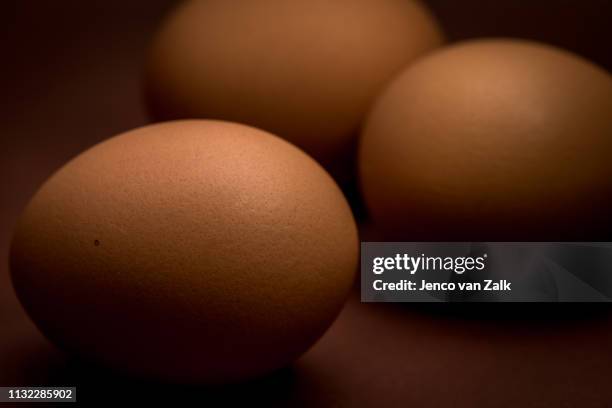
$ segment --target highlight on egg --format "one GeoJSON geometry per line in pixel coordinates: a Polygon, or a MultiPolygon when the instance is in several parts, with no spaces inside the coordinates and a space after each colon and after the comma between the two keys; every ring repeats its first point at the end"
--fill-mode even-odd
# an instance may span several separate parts
{"type": "Polygon", "coordinates": [[[360,141],[359,160],[361,188],[373,222],[386,239],[413,241],[428,240],[455,240],[476,241],[499,240],[542,241],[610,239],[612,191],[612,78],[608,72],[584,59],[561,49],[533,42],[505,39],[472,40],[444,48],[426,56],[406,69],[381,94],[369,115],[360,141]]]}
{"type": "Polygon", "coordinates": [[[293,145],[264,131],[242,125],[216,121],[192,120],[151,125],[116,136],[82,153],[55,173],[32,198],[18,223],[11,246],[10,261],[13,284],[24,307],[41,331],[59,347],[84,359],[141,377],[181,383],[213,384],[240,381],[271,372],[293,361],[321,336],[338,314],[352,285],[357,266],[358,242],[356,228],[349,206],[334,181],[315,161],[293,145]]]}
{"type": "Polygon", "coordinates": [[[354,147],[362,119],[381,87],[405,66],[421,55],[442,44],[443,38],[439,25],[425,6],[416,0],[192,0],[184,3],[164,21],[151,46],[146,69],[146,90],[149,107],[155,119],[206,118],[228,120],[243,123],[267,130],[296,144],[320,162],[343,184],[353,181],[354,147]]]}

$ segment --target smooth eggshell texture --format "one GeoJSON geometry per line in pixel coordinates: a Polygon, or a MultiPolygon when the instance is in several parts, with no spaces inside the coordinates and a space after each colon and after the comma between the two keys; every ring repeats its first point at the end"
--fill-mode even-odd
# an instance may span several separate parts
{"type": "Polygon", "coordinates": [[[359,159],[362,191],[372,217],[389,239],[412,240],[591,240],[612,238],[610,207],[612,203],[612,77],[604,70],[573,54],[541,44],[508,40],[478,40],[449,47],[430,54],[407,69],[386,89],[373,108],[362,136],[359,159]]]}
{"type": "Polygon", "coordinates": [[[193,120],[154,125],[131,131],[94,146],[65,165],[44,184],[27,206],[13,237],[10,262],[15,289],[27,311],[43,332],[58,345],[85,358],[133,374],[170,381],[196,383],[219,383],[241,380],[269,372],[292,361],[316,341],[336,317],[350,289],[357,266],[358,241],[354,221],[345,199],[329,175],[311,158],[284,140],[250,127],[222,122],[193,120]]]}
{"type": "Polygon", "coordinates": [[[346,180],[352,170],[348,168],[361,121],[381,87],[414,58],[442,43],[440,28],[424,6],[412,0],[193,0],[184,3],[165,21],[152,45],[147,68],[147,94],[152,113],[157,119],[206,118],[229,120],[251,125],[267,130],[296,144],[322,163],[335,175],[346,180]]]}

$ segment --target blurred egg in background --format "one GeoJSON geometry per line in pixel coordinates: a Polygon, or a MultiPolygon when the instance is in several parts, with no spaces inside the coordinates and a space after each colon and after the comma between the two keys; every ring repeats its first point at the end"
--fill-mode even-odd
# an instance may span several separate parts
{"type": "Polygon", "coordinates": [[[387,240],[420,241],[460,240],[468,241],[515,240],[584,240],[609,239],[612,234],[609,211],[612,200],[612,77],[603,69],[586,60],[560,49],[532,42],[513,40],[476,40],[446,47],[428,55],[408,68],[382,93],[367,121],[360,146],[359,161],[362,191],[373,222],[384,230],[387,240]]]}
{"type": "Polygon", "coordinates": [[[378,91],[392,76],[417,57],[440,45],[443,41],[441,28],[425,6],[415,0],[235,0],[191,0],[182,4],[165,20],[151,46],[146,73],[147,100],[154,119],[209,118],[235,121],[255,126],[283,137],[306,151],[321,163],[343,184],[352,185],[354,145],[362,119],[378,91]]]}

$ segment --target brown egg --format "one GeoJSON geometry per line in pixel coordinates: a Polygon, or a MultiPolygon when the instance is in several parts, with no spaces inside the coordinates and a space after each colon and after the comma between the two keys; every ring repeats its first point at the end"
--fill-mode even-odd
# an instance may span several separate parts
{"type": "Polygon", "coordinates": [[[612,78],[607,72],[573,54],[541,44],[508,40],[479,40],[448,47],[430,55],[414,64],[399,76],[380,97],[367,120],[360,147],[361,186],[372,217],[389,238],[407,240],[550,240],[569,239],[592,240],[612,236],[610,209],[612,202],[612,78]]]}
{"type": "Polygon", "coordinates": [[[220,383],[240,380],[270,372],[292,361],[316,341],[336,317],[352,285],[357,263],[358,243],[354,221],[343,195],[328,174],[311,158],[288,143],[265,132],[246,126],[214,121],[180,121],[144,127],[115,137],[84,152],[53,175],[33,197],[19,223],[13,239],[10,259],[14,286],[24,306],[41,330],[59,346],[82,357],[128,373],[170,381],[197,383],[220,383]]]}
{"type": "Polygon", "coordinates": [[[441,32],[431,15],[419,2],[410,0],[196,0],[186,2],[167,19],[153,43],[147,67],[147,91],[150,108],[156,119],[205,118],[229,120],[252,125],[272,132],[296,144],[322,163],[338,177],[345,180],[349,177],[354,143],[360,124],[374,97],[389,79],[417,56],[439,45],[442,41],[441,32]]]}

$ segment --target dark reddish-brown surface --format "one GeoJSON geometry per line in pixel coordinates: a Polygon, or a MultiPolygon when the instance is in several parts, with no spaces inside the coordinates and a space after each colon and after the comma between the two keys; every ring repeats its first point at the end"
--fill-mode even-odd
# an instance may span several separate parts
{"type": "MultiPolygon", "coordinates": [[[[86,2],[21,0],[3,3],[4,24],[0,28],[3,53],[0,68],[0,178],[3,189],[0,204],[0,250],[4,259],[0,265],[0,385],[77,385],[80,400],[112,399],[114,395],[136,399],[194,399],[199,401],[260,403],[275,406],[552,406],[604,407],[612,405],[612,373],[612,313],[605,307],[480,306],[450,311],[422,307],[360,304],[354,296],[336,323],[319,343],[291,368],[257,382],[214,390],[165,386],[128,380],[67,358],[50,346],[28,320],[15,298],[9,281],[6,257],[13,223],[30,196],[54,169],[85,148],[109,136],[147,122],[140,95],[140,66],[142,54],[155,24],[171,3],[167,0],[86,2]]],[[[513,35],[544,40],[573,49],[611,69],[612,57],[607,40],[612,36],[608,25],[612,4],[606,1],[552,0],[533,2],[510,0],[502,2],[430,0],[453,39],[479,35],[513,35]]]]}

